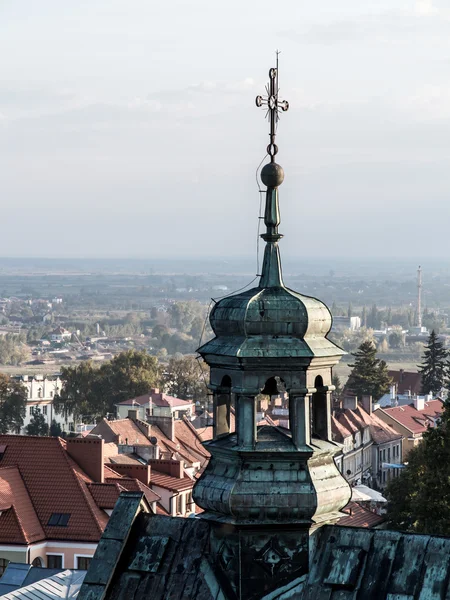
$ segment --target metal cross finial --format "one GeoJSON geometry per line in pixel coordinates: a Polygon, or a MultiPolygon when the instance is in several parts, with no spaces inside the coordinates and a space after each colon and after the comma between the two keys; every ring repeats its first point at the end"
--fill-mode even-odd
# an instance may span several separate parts
{"type": "Polygon", "coordinates": [[[267,107],[266,116],[268,118],[270,125],[270,142],[266,149],[271,158],[271,162],[274,162],[274,158],[278,151],[278,147],[275,143],[276,129],[279,118],[280,111],[287,111],[289,107],[289,103],[287,101],[279,100],[278,95],[279,90],[278,81],[278,60],[279,50],[276,54],[277,59],[276,64],[276,68],[271,68],[269,72],[269,82],[266,86],[266,97],[260,96],[256,96],[256,105],[259,107],[267,107]]]}

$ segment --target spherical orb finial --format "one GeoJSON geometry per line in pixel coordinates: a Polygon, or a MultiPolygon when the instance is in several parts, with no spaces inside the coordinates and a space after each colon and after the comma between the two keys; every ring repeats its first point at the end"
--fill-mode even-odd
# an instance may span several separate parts
{"type": "Polygon", "coordinates": [[[275,188],[282,184],[284,180],[284,171],[282,167],[276,163],[270,163],[265,164],[261,171],[261,180],[265,186],[275,188]]]}

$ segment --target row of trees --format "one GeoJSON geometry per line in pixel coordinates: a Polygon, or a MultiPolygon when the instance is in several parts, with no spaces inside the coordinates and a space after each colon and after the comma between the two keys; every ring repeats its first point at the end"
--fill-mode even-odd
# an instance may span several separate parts
{"type": "MultiPolygon", "coordinates": [[[[389,391],[392,381],[389,375],[386,361],[377,358],[377,348],[371,340],[365,340],[353,354],[355,358],[354,364],[349,365],[352,369],[347,384],[348,388],[352,390],[357,396],[371,395],[376,401],[389,391]]],[[[443,390],[450,390],[450,354],[433,329],[430,335],[423,354],[423,362],[419,366],[422,382],[422,393],[437,396],[441,395],[443,390]]]]}
{"type": "Polygon", "coordinates": [[[121,401],[147,394],[151,388],[161,388],[170,395],[186,399],[204,400],[206,396],[205,374],[196,358],[191,355],[177,355],[171,358],[167,364],[160,363],[157,358],[144,351],[130,350],[119,354],[110,361],[98,366],[89,361],[81,362],[78,366],[62,368],[61,375],[63,386],[61,392],[55,399],[55,409],[57,413],[73,414],[76,421],[84,417],[94,420],[116,412],[115,405],[121,401]]]}
{"type": "MultiPolygon", "coordinates": [[[[178,355],[171,358],[167,364],[160,363],[156,357],[150,355],[145,351],[130,350],[119,354],[110,361],[98,366],[89,361],[81,362],[78,366],[62,368],[61,377],[63,384],[61,392],[54,400],[55,412],[65,415],[73,414],[75,421],[80,421],[83,417],[92,422],[116,411],[115,405],[122,401],[148,393],[151,388],[159,387],[170,395],[186,399],[205,401],[207,394],[206,382],[208,375],[205,365],[201,365],[193,355],[178,355]]],[[[18,431],[23,427],[27,398],[26,388],[20,383],[0,373],[0,433],[4,434],[10,431],[18,431]]],[[[49,428],[43,415],[36,412],[27,428],[28,435],[61,435],[61,429],[55,421],[49,428]]]]}

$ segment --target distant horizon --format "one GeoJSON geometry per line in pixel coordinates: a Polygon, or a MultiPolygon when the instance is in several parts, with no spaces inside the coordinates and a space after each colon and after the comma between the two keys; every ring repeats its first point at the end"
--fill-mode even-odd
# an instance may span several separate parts
{"type": "Polygon", "coordinates": [[[6,58],[0,65],[0,186],[3,204],[0,254],[20,258],[38,254],[69,259],[127,257],[142,260],[172,254],[171,260],[193,254],[193,261],[217,254],[217,260],[250,260],[255,248],[260,212],[260,194],[255,175],[268,144],[268,125],[263,109],[255,107],[255,96],[264,93],[277,48],[280,53],[280,95],[289,102],[289,111],[282,114],[277,133],[277,161],[285,171],[280,200],[283,261],[363,255],[399,260],[418,250],[437,258],[449,255],[450,185],[450,8],[447,0],[379,0],[372,2],[323,0],[319,3],[286,0],[275,15],[271,0],[259,0],[242,11],[242,2],[213,3],[202,0],[193,3],[108,0],[66,3],[60,0],[20,1],[0,2],[0,49],[6,58]]]}

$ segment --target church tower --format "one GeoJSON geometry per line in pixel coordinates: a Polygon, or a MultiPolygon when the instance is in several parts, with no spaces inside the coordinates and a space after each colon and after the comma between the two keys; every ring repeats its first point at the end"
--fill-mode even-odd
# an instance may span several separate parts
{"type": "Polygon", "coordinates": [[[300,576],[308,570],[310,534],[321,523],[335,521],[350,498],[350,488],[335,466],[334,457],[340,447],[331,440],[331,415],[332,369],[344,352],[327,338],[332,322],[330,311],[322,302],[289,289],[284,285],[278,243],[282,236],[279,232],[280,218],[278,191],[284,179],[283,169],[275,160],[278,150],[275,139],[279,113],[288,109],[288,103],[278,98],[278,60],[277,67],[270,70],[266,97],[257,96],[256,105],[266,107],[270,125],[270,140],[267,150],[270,160],[261,170],[261,180],[267,189],[264,219],[266,230],[261,236],[265,243],[264,259],[258,287],[224,298],[215,304],[209,319],[216,337],[199,348],[198,352],[210,367],[210,388],[213,394],[214,439],[206,445],[211,454],[210,462],[194,488],[194,501],[206,511],[201,516],[213,525],[211,549],[230,597],[245,598],[259,597],[283,585],[284,579],[296,573],[300,576]],[[265,425],[257,426],[257,397],[261,394],[274,395],[282,391],[287,394],[289,403],[289,429],[265,425]],[[233,406],[236,419],[235,431],[230,426],[233,406]]]}

